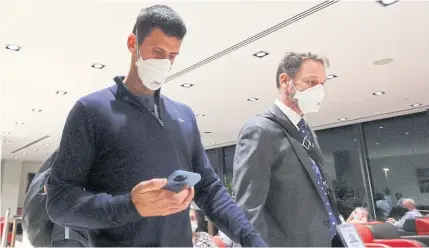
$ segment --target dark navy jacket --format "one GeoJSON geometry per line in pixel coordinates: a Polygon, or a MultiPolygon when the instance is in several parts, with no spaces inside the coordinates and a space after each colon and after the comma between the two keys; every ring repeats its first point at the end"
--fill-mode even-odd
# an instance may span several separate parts
{"type": "Polygon", "coordinates": [[[60,225],[89,231],[92,243],[96,246],[175,246],[188,247],[192,246],[190,221],[188,211],[164,217],[140,217],[131,200],[130,192],[134,186],[142,181],[158,178],[166,178],[177,169],[192,171],[201,174],[202,179],[195,187],[195,202],[220,229],[245,246],[265,246],[259,235],[251,226],[243,213],[232,200],[213,170],[203,148],[195,116],[190,108],[161,95],[159,97],[160,121],[131,94],[126,90],[120,79],[115,77],[116,85],[81,98],[72,109],[67,119],[62,136],[58,154],[47,185],[48,193],[47,211],[52,220],[60,225]]]}

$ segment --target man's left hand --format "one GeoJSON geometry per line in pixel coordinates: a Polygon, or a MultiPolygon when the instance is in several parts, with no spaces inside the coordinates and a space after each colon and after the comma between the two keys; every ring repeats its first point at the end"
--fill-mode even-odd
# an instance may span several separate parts
{"type": "Polygon", "coordinates": [[[394,224],[396,221],[396,220],[392,218],[389,218],[385,221],[388,223],[394,224]]]}

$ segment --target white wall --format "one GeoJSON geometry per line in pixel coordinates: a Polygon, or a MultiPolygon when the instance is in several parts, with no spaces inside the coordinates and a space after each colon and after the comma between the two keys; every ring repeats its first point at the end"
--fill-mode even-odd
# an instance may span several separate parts
{"type": "MultiPolygon", "coordinates": [[[[3,137],[4,136],[0,135],[0,210],[1,212],[2,206],[2,191],[3,169],[4,169],[3,165],[4,161],[2,159],[2,151],[3,141],[3,137]]],[[[4,214],[0,212],[0,217],[1,216],[4,214]]],[[[1,133],[1,129],[2,130],[0,126],[0,131],[1,133]]]]}
{"type": "Polygon", "coordinates": [[[19,193],[18,202],[18,207],[22,207],[25,197],[28,184],[27,180],[28,178],[28,173],[37,173],[37,172],[42,165],[42,163],[38,162],[24,162],[22,166],[20,181],[19,193]]]}
{"type": "Polygon", "coordinates": [[[17,160],[5,160],[4,167],[4,176],[2,180],[2,193],[1,214],[5,213],[6,209],[10,208],[11,211],[10,214],[15,216],[17,208],[19,195],[18,196],[19,190],[19,183],[21,175],[22,162],[17,160]]]}
{"type": "Polygon", "coordinates": [[[36,173],[39,169],[43,163],[28,162],[24,162],[16,160],[4,160],[4,163],[2,163],[2,167],[3,173],[2,172],[3,179],[1,182],[2,191],[1,206],[1,210],[2,216],[7,208],[11,208],[11,214],[15,214],[18,207],[22,207],[25,197],[28,181],[28,173],[36,173]]]}
{"type": "Polygon", "coordinates": [[[421,193],[419,188],[416,171],[415,169],[429,168],[429,153],[425,154],[418,154],[410,156],[389,157],[374,159],[370,159],[371,170],[374,186],[378,191],[382,190],[388,186],[392,195],[398,192],[403,194],[404,197],[414,199],[418,205],[420,204],[429,205],[429,193],[421,193]],[[389,168],[389,171],[387,172],[388,184],[387,183],[385,174],[382,168],[389,168]]]}

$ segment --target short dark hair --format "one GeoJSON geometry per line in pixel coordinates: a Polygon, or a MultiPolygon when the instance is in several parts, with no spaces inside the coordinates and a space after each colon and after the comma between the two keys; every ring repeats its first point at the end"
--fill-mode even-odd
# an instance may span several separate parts
{"type": "Polygon", "coordinates": [[[151,32],[154,28],[158,28],[162,31],[168,36],[175,37],[182,40],[186,34],[187,30],[185,25],[183,21],[179,15],[170,7],[165,5],[154,5],[149,7],[141,9],[135,24],[133,28],[133,34],[136,34],[136,30],[139,37],[136,37],[141,45],[144,40],[151,32]]]}
{"type": "Polygon", "coordinates": [[[321,63],[326,66],[329,66],[329,59],[320,57],[316,54],[308,53],[301,53],[289,52],[283,57],[278,66],[277,72],[276,75],[276,82],[277,88],[280,88],[280,82],[279,78],[282,73],[286,73],[286,75],[290,78],[294,78],[296,74],[299,70],[303,61],[307,59],[309,59],[317,61],[321,63]]]}

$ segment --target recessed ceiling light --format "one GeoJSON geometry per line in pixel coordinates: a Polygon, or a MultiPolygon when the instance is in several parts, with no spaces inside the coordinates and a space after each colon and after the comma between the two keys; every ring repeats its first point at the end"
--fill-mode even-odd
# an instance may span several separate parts
{"type": "Polygon", "coordinates": [[[185,83],[181,85],[181,86],[185,88],[189,88],[195,86],[193,84],[185,83]]]}
{"type": "Polygon", "coordinates": [[[376,143],[377,147],[379,144],[380,143],[376,143]]]}
{"type": "Polygon", "coordinates": [[[409,133],[410,132],[406,132],[405,135],[408,135],[409,133]]]}
{"type": "Polygon", "coordinates": [[[63,91],[57,91],[56,94],[59,95],[65,95],[69,92],[63,91]]]}
{"type": "Polygon", "coordinates": [[[17,155],[16,157],[15,155],[14,159],[18,159],[17,155]]]}
{"type": "Polygon", "coordinates": [[[259,100],[258,98],[248,98],[247,101],[253,102],[259,100]]]}
{"type": "Polygon", "coordinates": [[[45,146],[50,146],[50,144],[46,143],[45,146]]]}
{"type": "Polygon", "coordinates": [[[6,44],[6,49],[13,51],[18,51],[22,48],[21,47],[13,44],[8,44],[7,46],[6,44]]]}
{"type": "Polygon", "coordinates": [[[337,77],[337,76],[333,74],[330,74],[326,76],[326,79],[332,79],[337,77]]]}
{"type": "Polygon", "coordinates": [[[392,58],[382,58],[384,59],[377,60],[372,63],[375,65],[385,65],[390,63],[394,61],[393,60],[392,58]]]}
{"type": "Polygon", "coordinates": [[[346,118],[341,118],[337,120],[341,121],[345,121],[349,119],[346,118]]]}
{"type": "Polygon", "coordinates": [[[14,123],[18,125],[23,125],[25,123],[21,121],[17,121],[17,122],[14,123]]]}
{"type": "Polygon", "coordinates": [[[36,148],[31,149],[34,151],[35,151],[39,150],[36,148]]]}
{"type": "Polygon", "coordinates": [[[383,129],[384,127],[383,126],[379,126],[379,129],[383,129]]]}
{"type": "Polygon", "coordinates": [[[259,58],[262,58],[268,55],[269,55],[269,53],[264,51],[260,51],[252,55],[259,58]]]}
{"type": "Polygon", "coordinates": [[[417,103],[410,105],[412,107],[418,107],[422,105],[423,104],[417,103]]]}
{"type": "Polygon", "coordinates": [[[41,112],[43,110],[39,109],[32,109],[33,112],[41,112]]]}
{"type": "MultiPolygon", "coordinates": [[[[389,168],[383,168],[384,171],[389,171],[389,168]]],[[[388,156],[387,154],[386,156],[388,156]]]]}
{"type": "Polygon", "coordinates": [[[93,68],[98,69],[102,69],[106,66],[104,65],[99,63],[95,63],[90,66],[93,68]]]}
{"type": "Polygon", "coordinates": [[[372,93],[373,95],[378,96],[386,94],[386,93],[382,91],[380,91],[372,93]]]}
{"type": "Polygon", "coordinates": [[[25,151],[23,154],[22,152],[22,155],[26,155],[25,151]]]}
{"type": "Polygon", "coordinates": [[[204,117],[206,115],[202,114],[196,114],[196,117],[204,117]]]}
{"type": "Polygon", "coordinates": [[[380,0],[378,1],[381,5],[385,6],[385,7],[397,2],[399,1],[397,0],[380,0]]]}
{"type": "Polygon", "coordinates": [[[11,143],[11,141],[10,140],[6,140],[3,142],[7,143],[11,143]]]}

